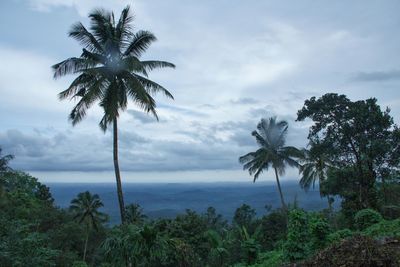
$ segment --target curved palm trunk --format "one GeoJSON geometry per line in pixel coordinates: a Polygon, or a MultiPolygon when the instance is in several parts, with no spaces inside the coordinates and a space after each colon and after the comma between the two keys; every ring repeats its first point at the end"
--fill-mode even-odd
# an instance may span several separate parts
{"type": "Polygon", "coordinates": [[[85,261],[86,257],[87,247],[89,235],[89,229],[87,229],[86,237],[85,239],[84,250],[83,257],[83,261],[85,261]]]}
{"type": "Polygon", "coordinates": [[[274,168],[276,177],[276,180],[280,196],[282,207],[285,210],[287,210],[287,207],[285,203],[281,187],[279,179],[278,173],[276,168],[274,168]]]}
{"type": "Polygon", "coordinates": [[[115,174],[117,186],[117,190],[119,205],[120,210],[121,222],[123,225],[125,222],[125,209],[123,195],[121,179],[118,160],[118,133],[117,122],[117,118],[115,118],[113,122],[113,155],[115,174]]]}

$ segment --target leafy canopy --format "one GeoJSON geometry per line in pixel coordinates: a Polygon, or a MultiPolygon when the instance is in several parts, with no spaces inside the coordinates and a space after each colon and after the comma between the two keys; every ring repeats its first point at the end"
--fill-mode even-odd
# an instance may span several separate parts
{"type": "Polygon", "coordinates": [[[149,31],[142,31],[134,32],[132,25],[133,18],[128,5],[122,12],[120,18],[116,21],[113,13],[102,9],[97,9],[89,14],[90,24],[89,30],[80,22],[74,24],[69,32],[69,36],[75,39],[84,47],[82,54],[78,57],[72,57],[53,65],[54,79],[69,74],[78,74],[77,78],[72,82],[68,88],[58,95],[61,100],[68,98],[79,100],[70,113],[70,119],[74,126],[85,117],[87,110],[97,101],[104,112],[100,125],[103,130],[119,116],[120,111],[126,110],[129,100],[133,101],[139,108],[152,114],[157,118],[156,105],[153,95],[160,92],[169,98],[173,99],[171,93],[159,84],[148,79],[149,71],[160,68],[175,68],[173,64],[165,61],[147,60],[139,60],[142,55],[157,38],[149,31]]]}

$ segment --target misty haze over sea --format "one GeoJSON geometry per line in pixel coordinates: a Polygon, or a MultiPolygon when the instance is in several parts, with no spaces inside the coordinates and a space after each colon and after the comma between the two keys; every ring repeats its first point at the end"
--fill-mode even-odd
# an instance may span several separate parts
{"type": "MultiPolygon", "coordinates": [[[[232,219],[235,210],[244,203],[249,205],[256,210],[258,216],[263,216],[267,211],[264,206],[270,205],[274,208],[280,207],[280,201],[275,183],[269,182],[215,182],[213,183],[127,183],[123,184],[125,200],[125,204],[138,203],[143,207],[145,214],[151,218],[163,217],[166,218],[172,218],[188,209],[201,213],[205,212],[209,206],[215,207],[218,213],[222,214],[227,219],[232,219]]],[[[49,186],[57,205],[63,208],[68,207],[71,200],[79,193],[87,190],[93,193],[99,194],[104,204],[103,211],[110,215],[110,224],[118,223],[119,217],[118,206],[115,183],[45,183],[49,186]]],[[[287,203],[293,203],[296,198],[298,205],[307,210],[320,210],[326,208],[327,202],[325,198],[321,200],[317,187],[306,192],[300,188],[297,182],[292,181],[282,182],[284,195],[287,203]]]]}

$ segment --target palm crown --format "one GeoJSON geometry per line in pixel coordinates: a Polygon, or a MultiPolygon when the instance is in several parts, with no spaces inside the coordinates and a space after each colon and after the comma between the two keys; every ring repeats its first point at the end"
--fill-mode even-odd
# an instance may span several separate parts
{"type": "Polygon", "coordinates": [[[99,211],[100,208],[104,206],[97,194],[92,195],[89,191],[78,194],[77,198],[73,199],[71,202],[70,209],[73,213],[76,220],[80,223],[86,223],[88,227],[93,227],[96,231],[100,223],[104,222],[106,219],[105,214],[99,211]]]}
{"type": "Polygon", "coordinates": [[[80,98],[70,114],[70,118],[73,124],[79,123],[86,114],[87,109],[98,101],[104,112],[100,125],[103,130],[119,116],[119,111],[127,109],[128,99],[132,100],[135,104],[143,110],[151,113],[157,118],[156,105],[153,95],[158,92],[163,92],[168,98],[173,98],[170,92],[160,85],[148,79],[148,72],[156,68],[175,67],[172,63],[152,60],[140,61],[140,57],[157,38],[149,31],[133,32],[131,24],[133,18],[127,6],[122,12],[120,19],[116,22],[113,13],[100,9],[93,11],[89,16],[91,21],[90,32],[80,23],[74,24],[68,35],[80,42],[84,47],[80,57],[72,57],[52,66],[55,78],[70,74],[80,74],[69,87],[59,94],[60,99],[73,98],[80,98]]]}
{"type": "Polygon", "coordinates": [[[296,159],[301,157],[302,153],[297,148],[290,146],[285,146],[286,137],[288,128],[288,123],[285,121],[277,121],[275,116],[268,119],[261,119],[257,126],[257,130],[253,131],[252,134],[255,138],[259,147],[257,151],[249,153],[239,158],[240,163],[242,163],[244,169],[249,171],[250,175],[254,175],[254,182],[258,179],[259,175],[265,170],[268,170],[271,166],[275,171],[277,184],[281,199],[282,207],[286,208],[282,192],[278,175],[283,175],[285,172],[285,167],[288,165],[292,167],[299,167],[299,164],[296,159]]]}
{"type": "Polygon", "coordinates": [[[326,179],[327,175],[327,171],[331,166],[330,162],[326,159],[323,155],[315,156],[308,150],[303,150],[304,156],[301,160],[301,166],[299,167],[299,171],[302,176],[300,182],[301,187],[307,190],[312,186],[314,188],[316,181],[322,182],[326,179]]]}
{"type": "Polygon", "coordinates": [[[256,152],[251,152],[239,158],[240,163],[244,164],[242,168],[249,170],[250,175],[254,175],[254,181],[256,181],[260,174],[265,170],[267,170],[271,167],[277,170],[280,176],[284,174],[286,165],[293,167],[298,167],[299,165],[295,158],[299,157],[301,154],[297,148],[290,146],[285,146],[288,124],[286,121],[276,121],[275,116],[268,119],[261,119],[257,126],[257,130],[253,131],[252,134],[255,138],[260,148],[256,152]]]}

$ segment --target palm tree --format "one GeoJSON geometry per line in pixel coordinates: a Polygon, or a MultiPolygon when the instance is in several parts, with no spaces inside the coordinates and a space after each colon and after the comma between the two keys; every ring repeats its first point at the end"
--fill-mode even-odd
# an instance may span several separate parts
{"type": "MultiPolygon", "coordinates": [[[[301,178],[299,183],[301,187],[307,191],[312,186],[314,189],[316,181],[317,183],[318,181],[320,194],[322,198],[322,194],[321,183],[327,179],[327,172],[329,168],[333,168],[333,166],[326,156],[322,153],[318,153],[318,144],[313,142],[314,143],[310,143],[311,147],[310,150],[304,149],[302,150],[303,156],[300,161],[301,161],[301,165],[299,167],[299,173],[301,174],[301,178]]],[[[329,208],[331,208],[331,201],[328,194],[327,196],[329,208]]]]}
{"type": "Polygon", "coordinates": [[[136,224],[140,225],[144,222],[147,217],[147,216],[143,214],[143,210],[139,204],[129,204],[131,205],[127,205],[125,210],[126,220],[127,223],[136,224]]]}
{"type": "Polygon", "coordinates": [[[73,212],[74,216],[73,218],[79,222],[80,224],[84,223],[86,230],[86,235],[84,244],[83,257],[83,261],[85,261],[88,241],[90,230],[93,229],[97,231],[100,224],[106,221],[106,215],[98,210],[104,205],[97,194],[93,195],[88,191],[78,194],[76,198],[71,201],[70,210],[73,212]]]}
{"type": "Polygon", "coordinates": [[[13,155],[6,155],[2,156],[2,150],[0,146],[0,173],[5,172],[6,172],[13,170],[9,167],[8,162],[15,158],[14,157],[13,155]]]}
{"type": "Polygon", "coordinates": [[[106,258],[112,262],[114,266],[161,266],[161,262],[167,257],[166,252],[172,241],[166,236],[160,233],[157,228],[148,224],[141,226],[130,224],[126,224],[116,228],[115,227],[104,241],[101,246],[105,254],[106,258]]]}
{"type": "Polygon", "coordinates": [[[224,258],[225,260],[227,253],[228,255],[228,251],[225,247],[225,244],[223,239],[217,231],[209,229],[205,234],[208,240],[208,243],[210,247],[209,257],[212,262],[213,262],[215,266],[224,266],[224,258]]]}
{"type": "Polygon", "coordinates": [[[125,220],[124,211],[125,211],[118,157],[118,131],[117,124],[120,113],[127,109],[129,99],[146,113],[151,113],[158,120],[154,95],[159,92],[172,99],[174,99],[170,92],[160,85],[148,79],[148,72],[156,68],[175,67],[171,62],[149,60],[143,61],[139,59],[142,55],[157,38],[149,31],[133,32],[131,23],[133,19],[128,5],[121,13],[120,19],[116,23],[113,13],[101,9],[95,10],[89,14],[91,24],[89,32],[81,23],[74,24],[69,32],[69,36],[77,40],[84,47],[82,54],[78,57],[72,57],[52,66],[55,79],[68,74],[77,74],[78,76],[67,89],[58,94],[61,101],[68,98],[79,100],[71,112],[69,118],[74,126],[85,117],[87,111],[94,103],[98,102],[104,113],[99,125],[104,132],[112,123],[113,128],[113,157],[120,213],[122,224],[125,220]]]}
{"type": "Polygon", "coordinates": [[[274,169],[282,206],[283,209],[287,209],[284,199],[279,179],[279,175],[284,175],[286,166],[288,165],[292,167],[299,167],[299,164],[295,158],[301,157],[301,151],[294,147],[290,146],[285,146],[286,137],[288,128],[288,123],[285,121],[276,121],[276,117],[272,117],[268,119],[261,119],[257,126],[257,130],[253,131],[252,134],[255,138],[259,147],[257,151],[249,153],[239,158],[239,162],[243,164],[243,169],[249,171],[250,175],[254,175],[253,183],[258,179],[259,175],[265,170],[267,170],[271,167],[274,169]]]}
{"type": "Polygon", "coordinates": [[[243,252],[245,257],[246,263],[250,265],[254,263],[257,258],[258,255],[261,247],[257,240],[257,237],[260,233],[261,228],[259,226],[256,230],[252,235],[249,234],[245,226],[238,227],[238,228],[240,236],[240,241],[243,252]]]}

